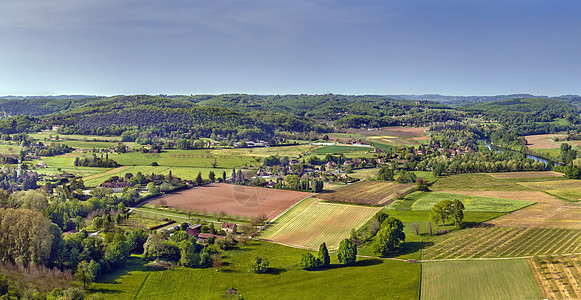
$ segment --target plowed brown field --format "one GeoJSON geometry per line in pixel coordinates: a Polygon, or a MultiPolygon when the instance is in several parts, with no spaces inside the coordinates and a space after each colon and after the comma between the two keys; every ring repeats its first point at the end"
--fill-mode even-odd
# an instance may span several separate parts
{"type": "Polygon", "coordinates": [[[311,195],[311,193],[284,190],[252,187],[226,184],[224,183],[213,183],[207,185],[186,190],[170,194],[155,200],[151,203],[158,206],[161,200],[165,200],[168,207],[173,207],[183,209],[216,213],[224,212],[226,215],[248,217],[256,217],[262,214],[266,214],[267,218],[272,219],[299,201],[311,195]]]}

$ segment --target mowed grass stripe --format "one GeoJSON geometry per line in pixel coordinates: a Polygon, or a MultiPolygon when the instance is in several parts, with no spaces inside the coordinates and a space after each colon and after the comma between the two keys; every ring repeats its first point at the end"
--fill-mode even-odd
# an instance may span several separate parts
{"type": "MultiPolygon", "coordinates": [[[[536,243],[525,243],[524,247],[522,247],[522,243],[516,243],[509,245],[507,249],[499,255],[510,256],[519,256],[519,254],[530,253],[529,249],[533,247],[540,245],[536,243]]],[[[545,237],[550,237],[553,232],[550,228],[549,230],[534,231],[532,235],[527,237],[527,240],[532,241],[544,240],[545,237]]]]}
{"type": "Polygon", "coordinates": [[[455,261],[422,263],[421,300],[444,299],[538,299],[540,295],[531,274],[526,260],[505,260],[501,261],[455,261]]]}
{"type": "Polygon", "coordinates": [[[556,241],[547,242],[545,245],[538,250],[533,254],[536,255],[542,253],[560,253],[554,248],[558,248],[560,249],[566,246],[566,242],[569,241],[574,240],[575,235],[577,234],[573,231],[569,231],[571,232],[565,232],[560,235],[556,241]]]}
{"type": "Polygon", "coordinates": [[[329,248],[333,249],[337,248],[340,241],[349,236],[351,229],[360,227],[376,213],[382,208],[322,202],[320,199],[313,198],[309,198],[298,204],[259,234],[261,238],[277,242],[305,247],[314,249],[318,249],[320,243],[325,242],[329,248]]]}

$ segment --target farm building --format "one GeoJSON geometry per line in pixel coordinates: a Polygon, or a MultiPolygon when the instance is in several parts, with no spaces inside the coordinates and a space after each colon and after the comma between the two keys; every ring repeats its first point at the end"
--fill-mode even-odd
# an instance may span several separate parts
{"type": "Polygon", "coordinates": [[[102,187],[105,188],[111,188],[114,193],[118,193],[122,191],[124,187],[131,187],[131,184],[128,182],[117,182],[115,183],[104,183],[100,186],[102,187]]]}
{"type": "Polygon", "coordinates": [[[197,237],[197,241],[201,243],[206,243],[208,239],[208,238],[213,237],[217,239],[223,239],[224,237],[225,236],[216,235],[208,233],[200,233],[197,237]]]}
{"type": "Polygon", "coordinates": [[[193,237],[197,237],[201,232],[201,229],[202,225],[200,224],[194,224],[196,225],[191,225],[186,228],[186,233],[191,236],[193,237]]]}
{"type": "Polygon", "coordinates": [[[237,232],[237,226],[235,223],[231,223],[225,222],[223,223],[222,224],[222,230],[228,233],[236,234],[237,232]]]}

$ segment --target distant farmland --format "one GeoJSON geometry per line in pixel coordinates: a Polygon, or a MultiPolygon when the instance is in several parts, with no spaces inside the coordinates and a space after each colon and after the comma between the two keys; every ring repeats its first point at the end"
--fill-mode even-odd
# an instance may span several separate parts
{"type": "Polygon", "coordinates": [[[413,184],[401,184],[393,182],[377,181],[365,181],[346,186],[320,195],[319,198],[326,201],[333,202],[354,203],[358,204],[377,205],[386,205],[393,201],[394,198],[404,195],[416,186],[413,184]]]}
{"type": "Polygon", "coordinates": [[[152,202],[153,205],[160,205],[161,201],[165,201],[167,206],[187,210],[200,211],[217,214],[224,213],[229,216],[256,217],[262,214],[266,214],[269,219],[273,218],[300,200],[312,194],[309,193],[276,189],[260,188],[227,184],[223,183],[214,183],[190,189],[167,195],[152,202]]]}

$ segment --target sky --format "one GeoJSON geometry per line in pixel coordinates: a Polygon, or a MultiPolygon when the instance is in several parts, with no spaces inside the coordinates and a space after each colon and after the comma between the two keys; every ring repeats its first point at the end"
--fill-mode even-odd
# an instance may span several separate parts
{"type": "Polygon", "coordinates": [[[308,0],[169,0],[0,0],[0,95],[49,95],[72,94],[107,95],[130,94],[212,94],[235,93],[264,94],[409,94],[490,95],[520,93],[554,96],[568,94],[581,94],[581,1],[575,0],[438,0],[360,0],[356,1],[308,0]]]}

